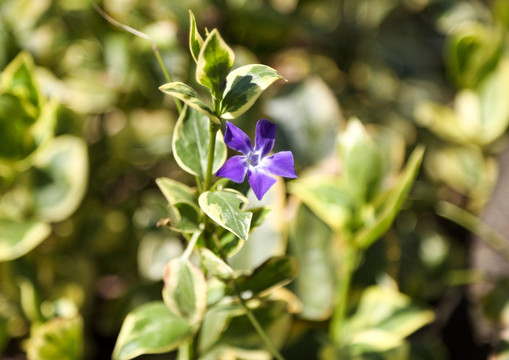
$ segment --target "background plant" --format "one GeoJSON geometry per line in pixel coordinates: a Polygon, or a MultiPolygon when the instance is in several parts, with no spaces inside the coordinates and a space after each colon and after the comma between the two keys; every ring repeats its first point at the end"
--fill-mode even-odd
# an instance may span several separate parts
{"type": "MultiPolygon", "coordinates": [[[[384,297],[429,320],[428,309],[435,311],[434,322],[406,338],[412,327],[393,334],[393,348],[376,350],[416,358],[486,358],[486,353],[499,351],[492,343],[500,326],[504,327],[504,273],[493,274],[469,261],[479,250],[470,246],[470,233],[441,216],[458,221],[480,235],[488,234],[475,217],[492,198],[490,193],[497,176],[498,157],[505,145],[503,81],[507,28],[507,9],[504,1],[284,1],[214,1],[154,2],[105,1],[98,4],[117,20],[151,36],[173,78],[205,93],[194,77],[195,63],[188,49],[188,8],[196,14],[200,30],[217,28],[236,54],[233,69],[251,63],[269,64],[289,81],[275,83],[234,123],[251,135],[258,119],[265,117],[278,124],[278,137],[274,151],[292,150],[299,177],[288,198],[279,182],[263,199],[273,209],[236,255],[230,259],[233,269],[251,271],[273,255],[294,254],[302,271],[287,287],[301,300],[301,307],[293,307],[291,332],[281,351],[286,358],[315,358],[336,352],[329,334],[329,320],[338,304],[335,296],[343,263],[339,249],[348,237],[320,213],[318,202],[300,191],[298,183],[314,172],[348,185],[341,171],[344,153],[335,146],[347,126],[342,118],[358,117],[384,160],[376,185],[365,200],[338,212],[356,218],[347,222],[353,233],[379,214],[383,200],[408,168],[408,157],[418,143],[427,145],[422,168],[392,228],[370,246],[356,250],[358,260],[350,284],[344,325],[384,330],[384,319],[367,325],[356,316],[383,290],[394,290],[384,297]],[[466,285],[481,281],[498,290],[479,297],[467,292],[466,285]],[[478,317],[467,316],[468,303],[476,304],[478,317]],[[479,330],[481,322],[489,327],[474,341],[473,329],[479,330]],[[476,109],[490,109],[475,118],[476,109]]],[[[7,166],[2,159],[2,221],[24,225],[38,223],[50,231],[36,232],[41,242],[23,256],[2,262],[0,289],[0,340],[5,358],[26,351],[21,342],[29,337],[30,328],[53,332],[57,325],[39,326],[55,319],[67,319],[70,329],[80,329],[77,313],[83,317],[85,358],[109,358],[126,314],[143,304],[161,300],[161,275],[166,262],[184,251],[182,238],[155,224],[168,216],[167,201],[153,180],[165,176],[194,187],[196,177],[182,171],[172,157],[171,139],[178,116],[173,100],[158,90],[165,77],[148,41],[111,27],[88,2],[4,1],[0,6],[0,61],[3,74],[21,51],[28,52],[36,65],[30,70],[41,95],[40,106],[28,99],[25,90],[17,92],[1,85],[10,102],[23,103],[1,120],[1,127],[15,124],[32,138],[7,166]],[[41,108],[50,102],[57,108],[55,126],[45,133],[82,139],[87,148],[89,173],[84,197],[73,196],[76,205],[59,219],[44,218],[33,203],[12,196],[32,193],[65,174],[54,175],[29,160],[22,169],[12,165],[40,147],[34,138],[41,108]],[[12,123],[6,121],[30,108],[29,115],[12,123]]],[[[342,341],[353,355],[372,351],[374,346],[358,347],[358,337],[342,341]]],[[[15,135],[6,140],[2,130],[0,144],[15,143],[15,135]]],[[[503,238],[497,252],[503,253],[505,246],[503,238]]],[[[10,243],[23,243],[19,234],[10,243]]],[[[502,240],[493,231],[488,238],[502,240]]]]}

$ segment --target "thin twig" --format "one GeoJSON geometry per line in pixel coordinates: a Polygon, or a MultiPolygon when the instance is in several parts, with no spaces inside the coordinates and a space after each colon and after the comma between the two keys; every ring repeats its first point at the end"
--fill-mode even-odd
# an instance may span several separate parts
{"type": "Polygon", "coordinates": [[[440,201],[436,207],[436,211],[438,215],[450,220],[465,228],[483,240],[501,255],[509,261],[509,246],[506,238],[501,234],[486,224],[476,216],[463,209],[445,201],[440,201]]]}
{"type": "MultiPolygon", "coordinates": [[[[111,24],[125,31],[134,35],[150,42],[154,53],[161,69],[167,82],[172,82],[172,79],[163,61],[157,46],[150,36],[142,32],[131,27],[121,23],[110,16],[102,9],[96,4],[93,4],[95,10],[107,21],[111,24]]],[[[174,99],[179,115],[182,111],[182,105],[178,99],[174,98],[174,99]]]]}

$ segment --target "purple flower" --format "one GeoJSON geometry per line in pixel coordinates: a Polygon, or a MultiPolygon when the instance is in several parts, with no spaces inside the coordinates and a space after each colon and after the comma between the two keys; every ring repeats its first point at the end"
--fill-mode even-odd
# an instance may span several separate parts
{"type": "Polygon", "coordinates": [[[284,151],[268,156],[274,145],[276,130],[277,126],[269,121],[264,119],[257,121],[256,130],[255,145],[254,149],[250,139],[243,131],[228,121],[226,123],[226,130],[224,136],[224,141],[228,147],[243,154],[241,155],[236,155],[227,160],[221,168],[214,174],[219,177],[225,177],[235,182],[239,183],[243,182],[247,172],[248,181],[256,196],[260,200],[269,189],[277,180],[271,175],[293,178],[297,177],[294,170],[293,154],[289,151],[284,151]]]}

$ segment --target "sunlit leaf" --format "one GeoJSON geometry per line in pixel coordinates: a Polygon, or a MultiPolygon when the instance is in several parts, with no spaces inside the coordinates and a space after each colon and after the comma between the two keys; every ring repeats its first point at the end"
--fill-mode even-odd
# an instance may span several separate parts
{"type": "Polygon", "coordinates": [[[366,131],[362,123],[356,117],[349,120],[345,133],[340,134],[340,151],[343,162],[345,179],[348,193],[352,195],[356,201],[356,205],[361,206],[365,203],[369,203],[378,190],[381,179],[382,165],[382,160],[381,155],[375,144],[366,131]]]}
{"type": "Polygon", "coordinates": [[[246,65],[232,71],[226,78],[226,85],[221,102],[221,116],[225,119],[233,119],[238,117],[250,108],[263,91],[275,81],[280,79],[284,79],[277,71],[265,65],[256,64],[254,65],[246,65]]]}
{"type": "Polygon", "coordinates": [[[34,185],[32,189],[36,215],[47,221],[59,221],[65,219],[75,211],[80,204],[86,191],[88,180],[88,162],[87,147],[85,143],[82,139],[69,135],[63,135],[53,139],[44,150],[37,154],[34,160],[34,185]]]}
{"type": "Polygon", "coordinates": [[[34,221],[25,221],[23,222],[5,219],[0,219],[0,261],[9,261],[24,255],[30,251],[48,237],[51,231],[51,227],[46,223],[34,221]]]}
{"type": "Polygon", "coordinates": [[[83,358],[84,343],[83,336],[83,320],[79,317],[73,318],[55,318],[37,327],[34,331],[29,340],[27,350],[27,360],[51,360],[55,359],[70,360],[79,360],[83,358]]]}
{"type": "Polygon", "coordinates": [[[162,302],[158,301],[145,304],[130,312],[125,319],[121,329],[114,349],[112,358],[115,360],[127,360],[132,359],[143,354],[149,354],[164,353],[175,349],[193,335],[195,328],[186,321],[172,313],[166,305],[162,302]]]}
{"type": "Polygon", "coordinates": [[[189,41],[190,51],[192,56],[195,62],[198,62],[198,59],[201,48],[203,44],[203,40],[197,29],[196,20],[194,15],[192,11],[190,10],[189,9],[190,21],[189,41]]]}
{"type": "Polygon", "coordinates": [[[289,187],[290,192],[294,194],[302,200],[320,219],[334,230],[339,231],[346,226],[352,217],[353,207],[353,200],[347,189],[339,181],[339,179],[322,176],[309,175],[290,182],[289,187]]]}
{"type": "Polygon", "coordinates": [[[330,228],[316,217],[308,208],[302,205],[298,210],[292,224],[289,238],[291,254],[297,258],[300,270],[292,286],[302,303],[302,312],[298,315],[306,319],[317,320],[325,320],[331,315],[334,304],[334,295],[336,284],[336,271],[335,256],[333,244],[333,234],[330,228]]]}
{"type": "MultiPolygon", "coordinates": [[[[425,325],[433,321],[434,315],[432,311],[427,310],[423,310],[416,306],[411,304],[411,299],[407,296],[392,289],[373,286],[366,289],[363,293],[356,311],[352,317],[348,320],[346,325],[351,335],[351,341],[354,342],[358,336],[365,340],[369,337],[366,332],[370,329],[383,330],[400,339],[403,339],[425,325]]],[[[372,343],[377,342],[376,337],[372,337],[372,343]]]]}
{"type": "Polygon", "coordinates": [[[389,229],[400,210],[408,195],[414,180],[418,173],[424,152],[424,147],[418,147],[413,152],[400,176],[400,178],[390,193],[376,216],[375,221],[357,232],[354,237],[354,242],[364,249],[369,246],[389,229]]]}
{"type": "Polygon", "coordinates": [[[199,83],[209,88],[214,96],[220,100],[225,84],[225,80],[233,65],[234,58],[234,54],[230,47],[225,42],[216,28],[209,33],[202,46],[198,58],[196,70],[196,78],[199,83]]]}
{"type": "Polygon", "coordinates": [[[188,85],[181,82],[172,82],[163,85],[158,88],[165,93],[175,97],[180,100],[181,100],[189,106],[205,115],[212,121],[220,125],[220,121],[216,114],[202,101],[198,93],[192,88],[188,85]]]}
{"type": "Polygon", "coordinates": [[[481,107],[480,112],[480,116],[482,120],[481,134],[479,134],[482,144],[488,144],[495,140],[504,134],[509,124],[509,103],[505,96],[509,91],[509,58],[504,58],[500,62],[498,67],[486,77],[484,81],[480,84],[478,92],[481,107]]]}
{"type": "Polygon", "coordinates": [[[228,189],[224,190],[203,193],[199,198],[199,204],[203,211],[213,220],[219,225],[228,230],[243,240],[247,240],[252,216],[252,212],[242,211],[248,201],[240,192],[228,189]]]}
{"type": "MultiPolygon", "coordinates": [[[[174,128],[173,143],[173,152],[176,160],[182,169],[191,174],[198,176],[203,179],[206,176],[208,161],[209,141],[209,122],[207,118],[197,111],[191,108],[185,107],[180,116],[174,128]]],[[[219,169],[226,159],[227,155],[226,145],[224,143],[221,131],[217,131],[215,141],[213,173],[219,169]]]]}

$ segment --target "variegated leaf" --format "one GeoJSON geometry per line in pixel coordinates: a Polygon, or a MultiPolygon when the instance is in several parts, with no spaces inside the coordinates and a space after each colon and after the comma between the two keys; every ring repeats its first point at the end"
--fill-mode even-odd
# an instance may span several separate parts
{"type": "Polygon", "coordinates": [[[220,125],[220,120],[216,115],[201,99],[198,93],[192,88],[188,85],[181,82],[173,82],[162,85],[159,88],[161,91],[177,98],[196,110],[207,116],[210,120],[220,125]]]}
{"type": "Polygon", "coordinates": [[[229,74],[226,79],[226,86],[221,103],[221,108],[220,112],[223,118],[228,119],[233,119],[238,117],[250,108],[263,91],[269,87],[274,82],[280,79],[284,79],[277,71],[265,65],[257,64],[252,65],[246,65],[236,69],[229,74]]]}

